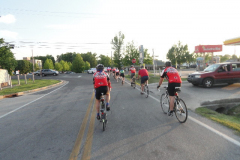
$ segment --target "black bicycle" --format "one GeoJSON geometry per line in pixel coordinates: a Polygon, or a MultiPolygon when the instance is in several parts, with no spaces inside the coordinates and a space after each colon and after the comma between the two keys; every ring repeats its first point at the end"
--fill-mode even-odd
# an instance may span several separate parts
{"type": "Polygon", "coordinates": [[[100,122],[102,122],[103,126],[103,130],[104,132],[107,124],[107,120],[106,107],[105,101],[103,93],[100,94],[102,94],[100,100],[100,108],[101,106],[100,111],[100,115],[101,113],[100,118],[100,122]]]}
{"type": "MultiPolygon", "coordinates": [[[[174,108],[174,112],[176,117],[180,123],[185,123],[187,119],[188,115],[188,112],[187,107],[184,101],[180,98],[179,97],[177,92],[181,90],[179,89],[182,87],[175,87],[175,95],[174,108]]],[[[163,113],[167,114],[167,112],[168,114],[170,110],[169,101],[169,95],[167,89],[167,87],[163,87],[166,89],[166,92],[162,94],[160,98],[160,102],[163,113]]],[[[160,92],[160,89],[159,90],[160,92]]]]}

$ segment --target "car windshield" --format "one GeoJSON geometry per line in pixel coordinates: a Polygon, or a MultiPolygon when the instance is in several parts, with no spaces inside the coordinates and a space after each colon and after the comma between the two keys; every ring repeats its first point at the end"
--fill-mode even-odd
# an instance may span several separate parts
{"type": "Polygon", "coordinates": [[[204,72],[212,72],[216,70],[220,65],[221,64],[214,64],[212,65],[211,65],[205,69],[204,68],[204,72]]]}

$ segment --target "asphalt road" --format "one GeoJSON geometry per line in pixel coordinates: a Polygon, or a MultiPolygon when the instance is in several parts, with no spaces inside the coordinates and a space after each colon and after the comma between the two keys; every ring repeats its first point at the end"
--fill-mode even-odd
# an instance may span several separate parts
{"type": "Polygon", "coordinates": [[[102,131],[102,126],[100,122],[96,120],[93,93],[92,74],[78,74],[68,75],[65,74],[57,76],[52,76],[42,77],[45,79],[60,79],[65,80],[64,84],[55,88],[18,97],[0,100],[0,160],[21,160],[32,159],[41,160],[52,159],[56,160],[77,159],[140,159],[144,160],[149,159],[211,159],[215,160],[224,159],[240,159],[240,137],[235,135],[233,131],[197,115],[192,110],[204,100],[220,99],[223,97],[230,97],[239,96],[239,88],[229,89],[229,86],[222,85],[207,89],[200,87],[194,87],[188,83],[183,83],[180,95],[185,101],[190,110],[188,119],[186,123],[180,124],[175,117],[169,117],[162,113],[159,103],[159,93],[154,90],[154,84],[152,87],[150,97],[146,98],[140,94],[140,90],[131,88],[129,84],[122,85],[113,80],[112,81],[111,101],[110,102],[111,110],[108,114],[108,124],[105,132],[102,131]]]}

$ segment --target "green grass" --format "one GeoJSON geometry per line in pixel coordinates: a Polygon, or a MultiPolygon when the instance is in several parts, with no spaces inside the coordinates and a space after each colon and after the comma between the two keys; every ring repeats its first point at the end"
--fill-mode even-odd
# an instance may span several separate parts
{"type": "Polygon", "coordinates": [[[239,105],[230,110],[229,111],[227,115],[219,113],[213,110],[209,109],[205,107],[202,107],[198,108],[194,111],[197,111],[195,112],[207,118],[217,122],[223,125],[235,130],[238,135],[240,135],[240,105],[239,105]]]}
{"type": "Polygon", "coordinates": [[[20,80],[20,87],[18,84],[18,80],[12,80],[13,88],[4,88],[4,89],[0,91],[0,95],[5,95],[21,92],[35,89],[47,86],[58,83],[59,82],[61,81],[57,80],[49,80],[43,79],[45,80],[35,80],[34,84],[32,80],[28,80],[28,84],[25,84],[25,80],[20,80]],[[17,86],[14,86],[15,85],[17,86]]]}
{"type": "MultiPolygon", "coordinates": [[[[148,81],[148,84],[154,83],[158,83],[160,79],[160,76],[159,75],[155,75],[154,77],[154,75],[150,73],[149,76],[150,77],[148,81]]],[[[130,79],[130,75],[125,75],[125,76],[129,81],[130,79]]],[[[186,78],[182,78],[182,81],[186,81],[188,79],[186,78]]],[[[140,80],[137,80],[137,84],[140,84],[140,80]]],[[[164,80],[165,82],[168,80],[164,80]]],[[[137,79],[137,76],[136,77],[137,79]]]]}

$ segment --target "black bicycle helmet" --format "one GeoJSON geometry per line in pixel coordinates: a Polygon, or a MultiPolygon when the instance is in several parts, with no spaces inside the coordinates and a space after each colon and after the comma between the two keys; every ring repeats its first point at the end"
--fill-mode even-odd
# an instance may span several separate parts
{"type": "Polygon", "coordinates": [[[134,67],[132,64],[131,67],[134,67]]]}
{"type": "Polygon", "coordinates": [[[98,64],[96,67],[97,71],[102,71],[104,69],[104,65],[102,64],[98,64]]]}
{"type": "Polygon", "coordinates": [[[165,64],[166,67],[170,67],[171,66],[171,62],[169,61],[168,60],[165,64]]]}

